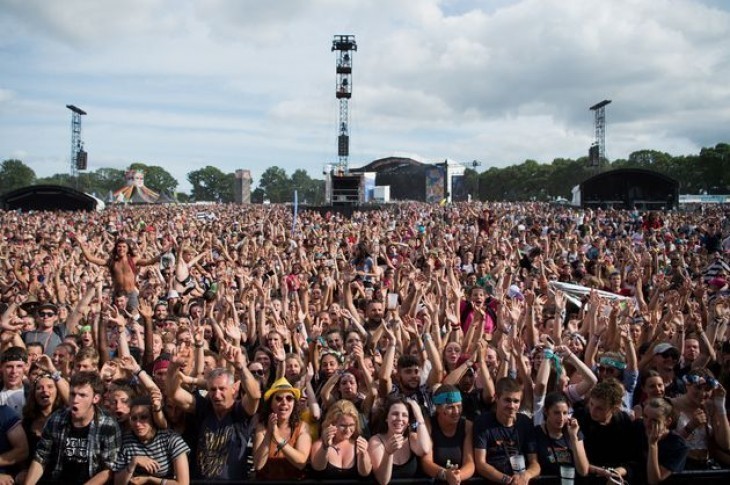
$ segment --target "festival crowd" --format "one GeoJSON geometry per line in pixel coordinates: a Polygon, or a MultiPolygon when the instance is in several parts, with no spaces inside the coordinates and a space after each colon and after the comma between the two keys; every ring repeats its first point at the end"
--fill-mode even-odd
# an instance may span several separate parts
{"type": "Polygon", "coordinates": [[[588,210],[535,203],[474,203],[439,205],[402,203],[345,215],[293,210],[286,206],[156,206],[112,208],[99,212],[0,212],[0,484],[45,482],[186,485],[192,480],[366,480],[384,484],[396,479],[422,477],[453,485],[471,478],[520,485],[542,476],[562,477],[565,483],[658,483],[681,471],[730,467],[730,443],[726,391],[730,383],[730,300],[730,211],[718,206],[683,212],[588,210]]]}

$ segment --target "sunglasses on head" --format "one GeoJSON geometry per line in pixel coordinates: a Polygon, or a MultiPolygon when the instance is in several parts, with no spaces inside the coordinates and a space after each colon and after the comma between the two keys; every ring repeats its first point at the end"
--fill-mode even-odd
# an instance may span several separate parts
{"type": "Polygon", "coordinates": [[[711,377],[706,378],[701,376],[695,375],[686,375],[684,378],[685,383],[694,385],[699,386],[705,386],[711,389],[715,389],[720,386],[719,382],[715,379],[711,377]]]}
{"type": "Polygon", "coordinates": [[[290,394],[286,394],[282,395],[278,394],[274,396],[274,400],[277,402],[282,402],[284,401],[289,402],[293,402],[295,397],[290,394]]]}
{"type": "Polygon", "coordinates": [[[38,316],[43,318],[48,317],[52,317],[56,315],[55,312],[49,311],[40,311],[39,313],[38,311],[38,316]]]}

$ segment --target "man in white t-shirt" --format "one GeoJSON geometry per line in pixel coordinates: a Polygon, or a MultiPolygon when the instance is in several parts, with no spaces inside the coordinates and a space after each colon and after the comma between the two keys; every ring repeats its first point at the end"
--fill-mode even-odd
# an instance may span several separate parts
{"type": "Polygon", "coordinates": [[[2,375],[3,388],[0,391],[0,405],[6,405],[20,416],[22,416],[22,411],[26,400],[25,389],[23,383],[27,370],[27,352],[21,347],[10,347],[4,352],[0,358],[0,371],[2,375]]]}

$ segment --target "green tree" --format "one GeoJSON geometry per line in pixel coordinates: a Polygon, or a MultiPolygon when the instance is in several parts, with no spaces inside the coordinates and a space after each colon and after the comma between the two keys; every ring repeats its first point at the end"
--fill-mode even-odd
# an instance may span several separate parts
{"type": "Polygon", "coordinates": [[[187,178],[192,186],[191,196],[195,201],[229,202],[233,202],[233,189],[235,177],[233,173],[226,174],[219,169],[210,165],[201,169],[188,173],[187,178]]]}
{"type": "Polygon", "coordinates": [[[0,166],[0,192],[5,192],[13,190],[33,184],[36,180],[36,175],[34,171],[20,160],[14,159],[5,159],[0,166]]]}
{"type": "MultiPolygon", "coordinates": [[[[291,202],[293,195],[293,186],[292,182],[287,175],[285,170],[277,166],[273,166],[266,169],[263,173],[259,182],[259,187],[265,192],[265,198],[269,199],[272,203],[291,202]]],[[[305,176],[307,172],[301,171],[305,176]]],[[[298,178],[301,180],[301,174],[298,178]]]]}
{"type": "Polygon", "coordinates": [[[148,165],[141,163],[134,163],[130,165],[130,170],[142,170],[145,174],[145,185],[151,189],[163,193],[174,194],[179,182],[168,172],[162,167],[154,165],[148,165]]]}
{"type": "Polygon", "coordinates": [[[120,169],[110,168],[98,168],[93,174],[93,191],[97,193],[103,200],[111,190],[112,193],[125,185],[125,171],[120,169]]]}
{"type": "Polygon", "coordinates": [[[324,180],[312,179],[305,170],[299,169],[291,175],[291,186],[290,191],[297,190],[299,201],[302,203],[312,205],[320,205],[324,203],[325,196],[324,192],[325,184],[324,180]]]}
{"type": "Polygon", "coordinates": [[[465,168],[464,175],[464,182],[466,190],[466,193],[471,195],[473,199],[477,199],[480,197],[479,188],[479,173],[475,170],[471,168],[465,168]]]}
{"type": "Polygon", "coordinates": [[[70,174],[64,173],[58,173],[51,176],[36,179],[35,184],[40,185],[58,185],[70,187],[75,187],[75,180],[70,174]]]}

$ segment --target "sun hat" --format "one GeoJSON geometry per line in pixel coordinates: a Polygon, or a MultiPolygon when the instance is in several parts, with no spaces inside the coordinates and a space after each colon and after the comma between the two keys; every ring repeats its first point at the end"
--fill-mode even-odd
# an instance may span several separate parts
{"type": "Polygon", "coordinates": [[[264,396],[264,400],[268,401],[274,394],[282,392],[291,392],[294,396],[296,400],[299,400],[301,396],[301,392],[300,389],[293,387],[284,376],[274,382],[270,388],[265,392],[264,396]]]}

